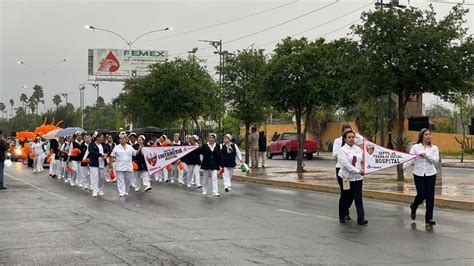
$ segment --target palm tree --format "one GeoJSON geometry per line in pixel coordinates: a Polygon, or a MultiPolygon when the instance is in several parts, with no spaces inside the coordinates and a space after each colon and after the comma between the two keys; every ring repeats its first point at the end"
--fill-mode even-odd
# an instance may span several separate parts
{"type": "Polygon", "coordinates": [[[11,109],[11,116],[10,114],[11,118],[13,118],[13,114],[14,100],[12,99],[10,99],[9,102],[11,109]]]}
{"type": "Polygon", "coordinates": [[[6,109],[6,105],[4,103],[0,103],[0,111],[2,114],[2,118],[4,118],[4,110],[6,109]]]}
{"type": "Polygon", "coordinates": [[[58,107],[62,101],[61,98],[61,96],[59,95],[54,95],[54,96],[52,100],[53,102],[56,106],[56,111],[58,108],[58,107]]]}
{"type": "Polygon", "coordinates": [[[28,105],[28,96],[24,93],[22,93],[20,97],[20,102],[22,102],[23,106],[22,105],[24,112],[25,110],[25,114],[26,114],[26,110],[25,105],[28,105]]]}
{"type": "Polygon", "coordinates": [[[34,91],[31,97],[30,98],[30,102],[32,97],[35,100],[36,114],[38,114],[38,109],[39,103],[44,103],[44,99],[43,101],[44,95],[43,88],[39,85],[35,85],[33,88],[34,91]]]}

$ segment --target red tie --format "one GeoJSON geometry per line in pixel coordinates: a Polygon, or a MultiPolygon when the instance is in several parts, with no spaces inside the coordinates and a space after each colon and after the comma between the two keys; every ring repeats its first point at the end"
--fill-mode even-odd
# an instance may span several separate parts
{"type": "Polygon", "coordinates": [[[357,160],[356,156],[353,156],[352,160],[352,164],[355,168],[357,160]]]}

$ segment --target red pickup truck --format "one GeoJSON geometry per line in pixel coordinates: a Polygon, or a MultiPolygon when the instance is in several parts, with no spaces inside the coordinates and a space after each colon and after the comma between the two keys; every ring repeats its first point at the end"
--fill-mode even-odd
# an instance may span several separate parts
{"type": "MultiPolygon", "coordinates": [[[[267,146],[267,150],[266,155],[269,160],[275,155],[283,155],[283,159],[295,159],[297,154],[297,143],[298,145],[297,137],[297,133],[284,132],[284,133],[277,134],[267,146]]],[[[313,154],[317,151],[318,142],[314,140],[305,140],[304,145],[304,150],[303,152],[308,160],[310,160],[313,158],[313,154]]]]}

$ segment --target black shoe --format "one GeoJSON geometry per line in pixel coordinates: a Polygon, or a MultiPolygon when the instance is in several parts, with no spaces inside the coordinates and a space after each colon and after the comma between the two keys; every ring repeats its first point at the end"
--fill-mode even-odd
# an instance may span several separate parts
{"type": "Polygon", "coordinates": [[[0,190],[5,190],[8,188],[4,186],[2,184],[0,187],[0,190]]]}
{"type": "Polygon", "coordinates": [[[357,224],[360,225],[367,225],[368,223],[368,221],[366,220],[358,220],[357,224]]]}
{"type": "Polygon", "coordinates": [[[201,189],[202,187],[203,186],[198,186],[198,189],[201,189]]]}
{"type": "Polygon", "coordinates": [[[153,187],[148,187],[150,188],[145,189],[145,192],[147,192],[153,189],[151,188],[153,187]]]}
{"type": "Polygon", "coordinates": [[[225,188],[225,192],[229,192],[229,189],[227,188],[225,188]]]}
{"type": "Polygon", "coordinates": [[[436,222],[434,220],[430,220],[425,223],[428,225],[436,225],[436,222]]]}
{"type": "Polygon", "coordinates": [[[169,181],[170,180],[166,180],[165,183],[168,183],[169,181]]]}
{"type": "Polygon", "coordinates": [[[351,217],[348,215],[346,215],[344,219],[349,221],[350,219],[351,221],[351,217]]]}
{"type": "Polygon", "coordinates": [[[410,205],[411,212],[410,217],[412,220],[416,220],[416,209],[412,207],[414,206],[410,205]]]}
{"type": "Polygon", "coordinates": [[[347,221],[343,218],[339,218],[339,222],[342,224],[345,224],[346,222],[347,221]]]}

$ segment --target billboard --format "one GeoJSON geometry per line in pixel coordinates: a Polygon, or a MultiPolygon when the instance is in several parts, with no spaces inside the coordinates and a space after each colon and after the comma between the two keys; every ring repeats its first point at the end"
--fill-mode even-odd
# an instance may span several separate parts
{"type": "Polygon", "coordinates": [[[149,72],[148,66],[154,64],[164,61],[168,58],[168,51],[164,50],[131,50],[131,57],[129,49],[88,49],[88,79],[95,81],[123,81],[129,78],[131,73],[133,77],[139,77],[147,75],[149,72]]]}

